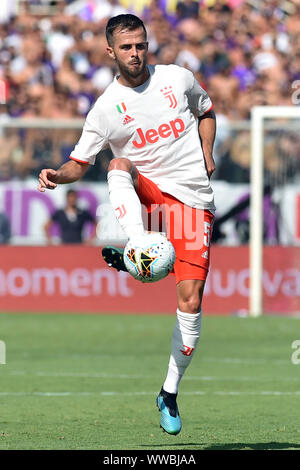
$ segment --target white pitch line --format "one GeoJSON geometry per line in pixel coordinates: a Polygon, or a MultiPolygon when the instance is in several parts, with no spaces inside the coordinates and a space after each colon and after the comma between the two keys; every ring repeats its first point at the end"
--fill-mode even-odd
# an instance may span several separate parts
{"type": "MultiPolygon", "coordinates": [[[[200,358],[201,362],[205,363],[206,362],[212,362],[216,364],[221,363],[235,364],[256,365],[262,365],[266,364],[271,365],[285,365],[290,364],[290,357],[285,359],[263,358],[258,358],[254,359],[250,358],[221,357],[204,357],[206,356],[200,358]]],[[[83,355],[73,354],[68,356],[68,358],[75,359],[82,359],[83,355]]],[[[94,355],[90,354],[88,357],[103,359],[104,355],[94,355]]],[[[32,355],[28,352],[24,352],[20,354],[26,358],[32,355]]],[[[57,355],[55,357],[58,359],[63,356],[57,355]]],[[[67,356],[63,355],[64,359],[67,356]]],[[[88,355],[83,356],[85,357],[88,355]]]]}
{"type": "MultiPolygon", "coordinates": [[[[70,391],[66,392],[0,392],[0,396],[31,396],[54,397],[77,396],[133,396],[142,396],[147,395],[156,396],[158,392],[146,392],[142,391],[138,392],[115,392],[111,391],[101,392],[73,392],[70,391]]],[[[219,391],[195,391],[191,392],[181,392],[181,395],[197,396],[198,395],[212,395],[235,396],[251,395],[254,396],[300,396],[300,391],[289,392],[287,391],[219,391]]]]}
{"type": "MultiPolygon", "coordinates": [[[[13,370],[7,372],[8,375],[19,376],[26,376],[49,377],[83,378],[100,379],[122,379],[126,380],[139,379],[147,379],[151,380],[157,378],[157,376],[147,375],[114,374],[84,372],[70,372],[66,371],[64,372],[24,371],[13,370]]],[[[253,383],[258,382],[266,382],[271,380],[275,380],[279,382],[299,382],[299,377],[271,377],[233,376],[186,376],[184,381],[234,381],[239,382],[248,381],[253,383]]]]}
{"type": "Polygon", "coordinates": [[[275,365],[273,364],[280,365],[285,364],[285,365],[290,363],[290,358],[284,359],[244,359],[240,358],[222,357],[224,358],[216,357],[205,357],[201,359],[204,362],[213,362],[217,364],[219,363],[240,364],[262,365],[264,364],[275,365]]]}

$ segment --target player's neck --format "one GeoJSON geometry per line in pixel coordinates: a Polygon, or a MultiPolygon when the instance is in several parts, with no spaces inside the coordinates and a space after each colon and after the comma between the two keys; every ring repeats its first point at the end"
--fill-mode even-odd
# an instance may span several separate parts
{"type": "Polygon", "coordinates": [[[118,78],[118,83],[124,86],[134,88],[144,84],[149,78],[150,74],[147,66],[141,75],[137,77],[132,77],[123,73],[120,72],[120,74],[118,78]]]}

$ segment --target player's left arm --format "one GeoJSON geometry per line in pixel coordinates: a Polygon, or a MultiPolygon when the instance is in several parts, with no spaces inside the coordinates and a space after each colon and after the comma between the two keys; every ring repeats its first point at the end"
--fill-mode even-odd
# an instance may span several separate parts
{"type": "Polygon", "coordinates": [[[186,93],[188,100],[189,108],[197,119],[198,117],[198,129],[203,153],[208,176],[210,178],[215,170],[215,163],[213,157],[213,148],[216,130],[216,120],[214,111],[212,109],[213,104],[208,94],[200,84],[192,72],[185,69],[181,69],[184,76],[184,81],[186,88],[186,93]]]}
{"type": "Polygon", "coordinates": [[[214,111],[210,110],[198,118],[198,126],[200,139],[206,167],[209,179],[211,177],[216,168],[213,156],[213,147],[215,139],[216,131],[216,117],[214,111]]]}

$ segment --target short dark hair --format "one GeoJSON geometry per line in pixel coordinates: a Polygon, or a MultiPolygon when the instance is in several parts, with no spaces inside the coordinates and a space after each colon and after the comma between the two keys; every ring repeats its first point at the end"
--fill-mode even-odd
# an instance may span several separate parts
{"type": "Polygon", "coordinates": [[[73,189],[68,189],[67,193],[66,194],[68,197],[71,193],[72,194],[78,195],[77,191],[73,189]]]}
{"type": "Polygon", "coordinates": [[[106,38],[110,47],[113,43],[113,35],[114,31],[118,28],[122,30],[128,29],[126,30],[132,31],[137,29],[141,27],[143,28],[145,34],[145,38],[147,37],[147,33],[144,24],[142,20],[136,16],[131,14],[121,14],[114,17],[110,18],[106,26],[106,38]]]}

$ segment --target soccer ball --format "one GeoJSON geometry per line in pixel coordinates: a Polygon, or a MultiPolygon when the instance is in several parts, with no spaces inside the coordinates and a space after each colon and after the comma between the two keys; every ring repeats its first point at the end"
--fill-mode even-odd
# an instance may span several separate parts
{"type": "Polygon", "coordinates": [[[129,273],[136,279],[142,282],[147,283],[155,282],[160,280],[167,276],[173,268],[175,261],[175,251],[171,242],[162,234],[158,232],[145,232],[145,234],[131,238],[126,245],[124,251],[124,263],[129,273]]]}

